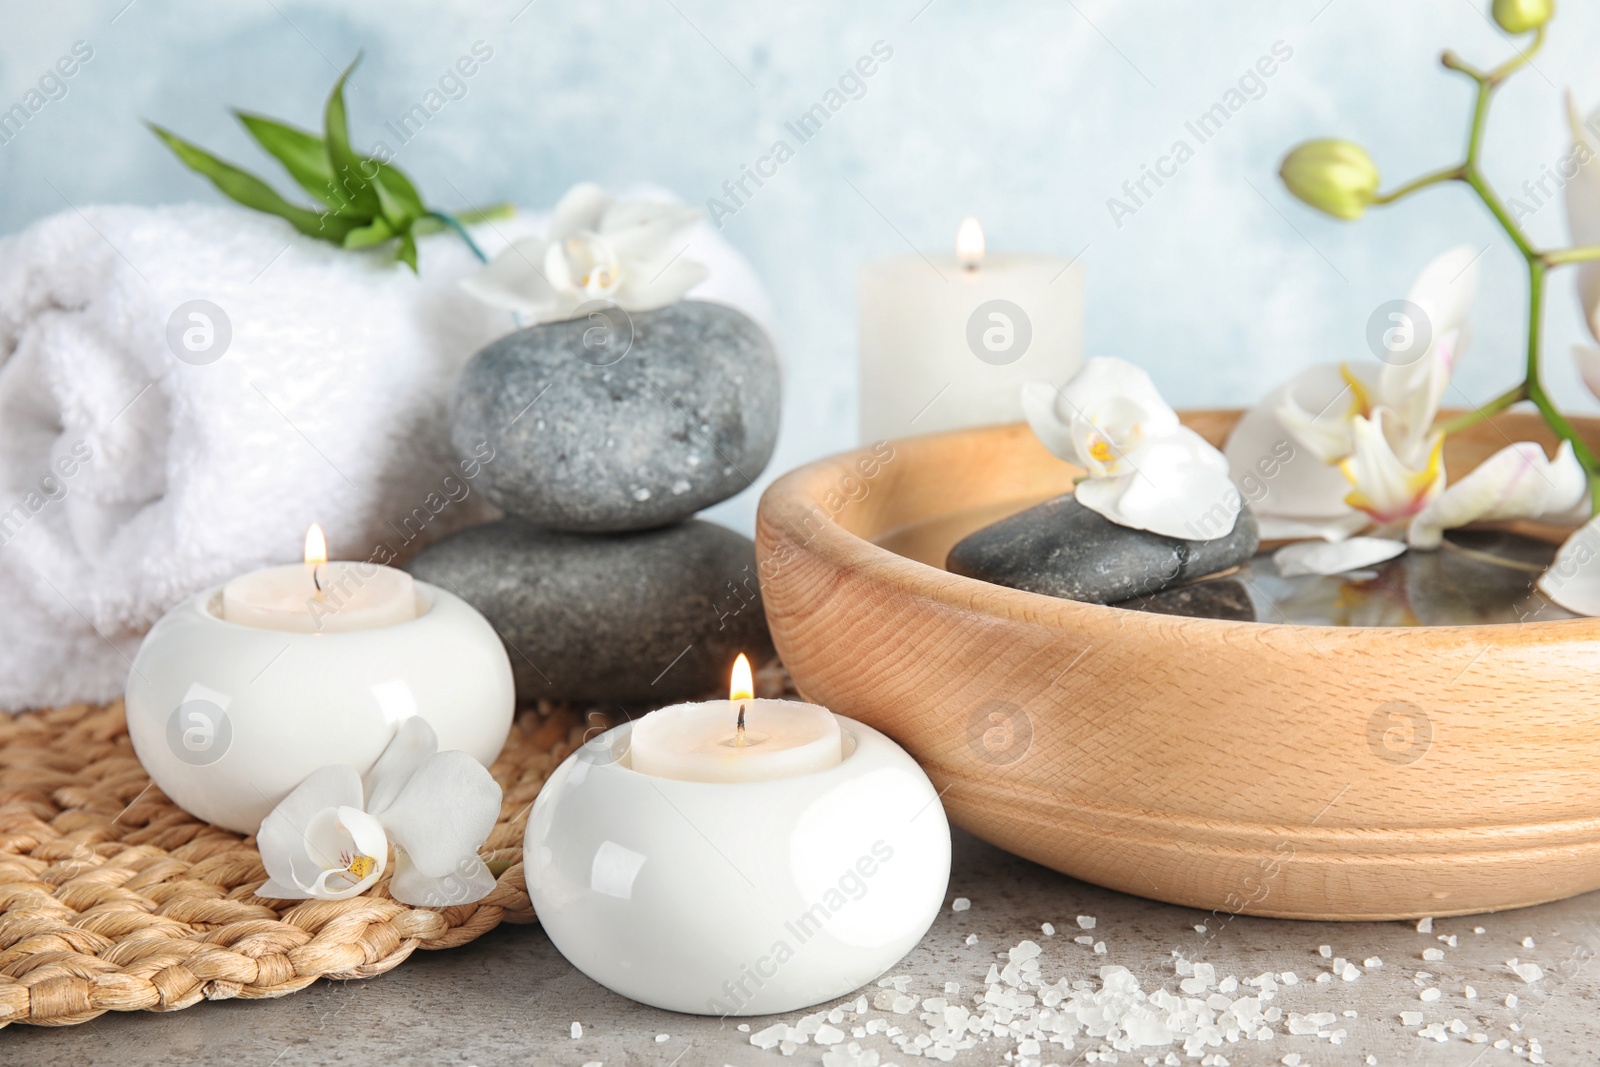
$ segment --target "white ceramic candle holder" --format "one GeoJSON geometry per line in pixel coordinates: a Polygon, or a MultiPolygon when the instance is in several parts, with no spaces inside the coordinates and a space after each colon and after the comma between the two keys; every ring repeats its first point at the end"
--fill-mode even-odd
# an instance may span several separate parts
{"type": "Polygon", "coordinates": [[[513,717],[515,698],[510,664],[498,635],[482,616],[457,596],[417,581],[417,618],[391,625],[344,632],[302,633],[247,627],[222,619],[220,586],[198,594],[163,616],[144,639],[133,665],[126,696],[127,725],[136,753],[153,780],[176,804],[197,817],[235,832],[253,834],[264,817],[311,772],[327,764],[347,763],[366,773],[406,718],[420,715],[435,729],[441,750],[462,749],[488,767],[503,748],[513,717]]]}
{"type": "Polygon", "coordinates": [[[796,1010],[842,996],[877,978],[904,957],[929,929],[943,902],[950,871],[950,831],[939,797],[921,768],[889,738],[858,722],[839,716],[846,754],[840,763],[825,770],[767,781],[703,783],[646,776],[628,766],[629,723],[607,732],[570,755],[543,787],[531,811],[525,838],[524,867],[530,899],[553,944],[580,970],[611,990],[652,1006],[693,1014],[758,1015],[796,1010]]]}

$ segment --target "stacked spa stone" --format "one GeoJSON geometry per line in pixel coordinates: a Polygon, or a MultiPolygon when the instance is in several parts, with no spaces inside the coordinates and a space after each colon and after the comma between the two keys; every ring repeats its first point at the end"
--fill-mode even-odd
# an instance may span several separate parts
{"type": "Polygon", "coordinates": [[[480,351],[468,365],[458,387],[452,415],[452,440],[462,456],[488,456],[477,482],[508,517],[451,537],[422,552],[408,568],[419,578],[457,593],[482,612],[503,636],[515,671],[519,698],[602,701],[629,706],[707,695],[726,685],[729,665],[741,650],[758,664],[771,653],[750,539],[692,515],[747,488],[765,467],[774,448],[779,414],[779,371],[771,343],[760,327],[739,311],[714,303],[683,301],[659,310],[628,315],[615,309],[513,332],[480,351]]]}

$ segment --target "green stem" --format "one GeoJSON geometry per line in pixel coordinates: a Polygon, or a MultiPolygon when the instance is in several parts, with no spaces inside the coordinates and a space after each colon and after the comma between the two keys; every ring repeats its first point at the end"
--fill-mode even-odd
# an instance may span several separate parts
{"type": "Polygon", "coordinates": [[[437,220],[450,228],[458,234],[481,263],[488,263],[488,258],[473,239],[460,220],[446,212],[438,211],[428,212],[428,216],[437,220]]]}
{"type": "Polygon", "coordinates": [[[1463,180],[1466,176],[1466,168],[1462,165],[1457,165],[1430,173],[1412,180],[1396,188],[1388,193],[1375,196],[1373,200],[1374,204],[1388,204],[1398,200],[1422,188],[1449,180],[1463,180]]]}
{"type": "Polygon", "coordinates": [[[1546,251],[1540,255],[1546,267],[1551,267],[1600,259],[1600,246],[1585,246],[1546,251]]]}
{"type": "Polygon", "coordinates": [[[1533,402],[1546,423],[1559,438],[1570,443],[1575,457],[1583,468],[1590,486],[1591,514],[1600,514],[1600,459],[1581,437],[1568,419],[1558,410],[1545,391],[1541,380],[1540,357],[1542,342],[1542,312],[1547,268],[1540,258],[1529,258],[1530,285],[1529,322],[1525,388],[1529,400],[1533,402]]]}
{"type": "Polygon", "coordinates": [[[1487,420],[1516,404],[1528,399],[1525,381],[1520,383],[1475,410],[1439,424],[1434,429],[1447,435],[1455,433],[1487,420]]]}

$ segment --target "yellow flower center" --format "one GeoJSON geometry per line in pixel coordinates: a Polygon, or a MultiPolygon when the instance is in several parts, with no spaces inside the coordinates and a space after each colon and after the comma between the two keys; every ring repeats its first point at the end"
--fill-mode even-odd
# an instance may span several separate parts
{"type": "Polygon", "coordinates": [[[1090,446],[1090,454],[1095,460],[1103,465],[1110,465],[1114,459],[1114,454],[1110,442],[1104,437],[1097,437],[1090,446]]]}
{"type": "Polygon", "coordinates": [[[362,854],[358,854],[349,860],[346,870],[359,881],[367,877],[374,871],[377,862],[375,858],[362,854]]]}

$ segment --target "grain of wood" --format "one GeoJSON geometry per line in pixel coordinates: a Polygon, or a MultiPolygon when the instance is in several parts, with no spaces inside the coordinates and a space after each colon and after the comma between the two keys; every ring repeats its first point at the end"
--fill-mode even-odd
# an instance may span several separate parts
{"type": "MultiPolygon", "coordinates": [[[[949,574],[935,566],[955,541],[977,527],[1068,489],[1080,471],[1048,454],[1024,425],[916,437],[826,459],[783,476],[762,497],[756,528],[764,600],[776,646],[803,695],[887,732],[916,757],[942,792],[952,820],[991,842],[1074,876],[1131,893],[1224,913],[1351,920],[1462,914],[1528,905],[1600,889],[1600,619],[1428,628],[1344,628],[1181,618],[1059,600],[949,574]]],[[[1554,443],[1536,417],[1509,413],[1449,439],[1445,464],[1456,479],[1513,439],[1554,443]]],[[[1238,412],[1186,413],[1185,423],[1221,443],[1238,412]]],[[[1522,523],[1525,531],[1559,537],[1564,531],[1522,523]]],[[[1584,432],[1600,443],[1600,422],[1583,420],[1584,432]]]]}

